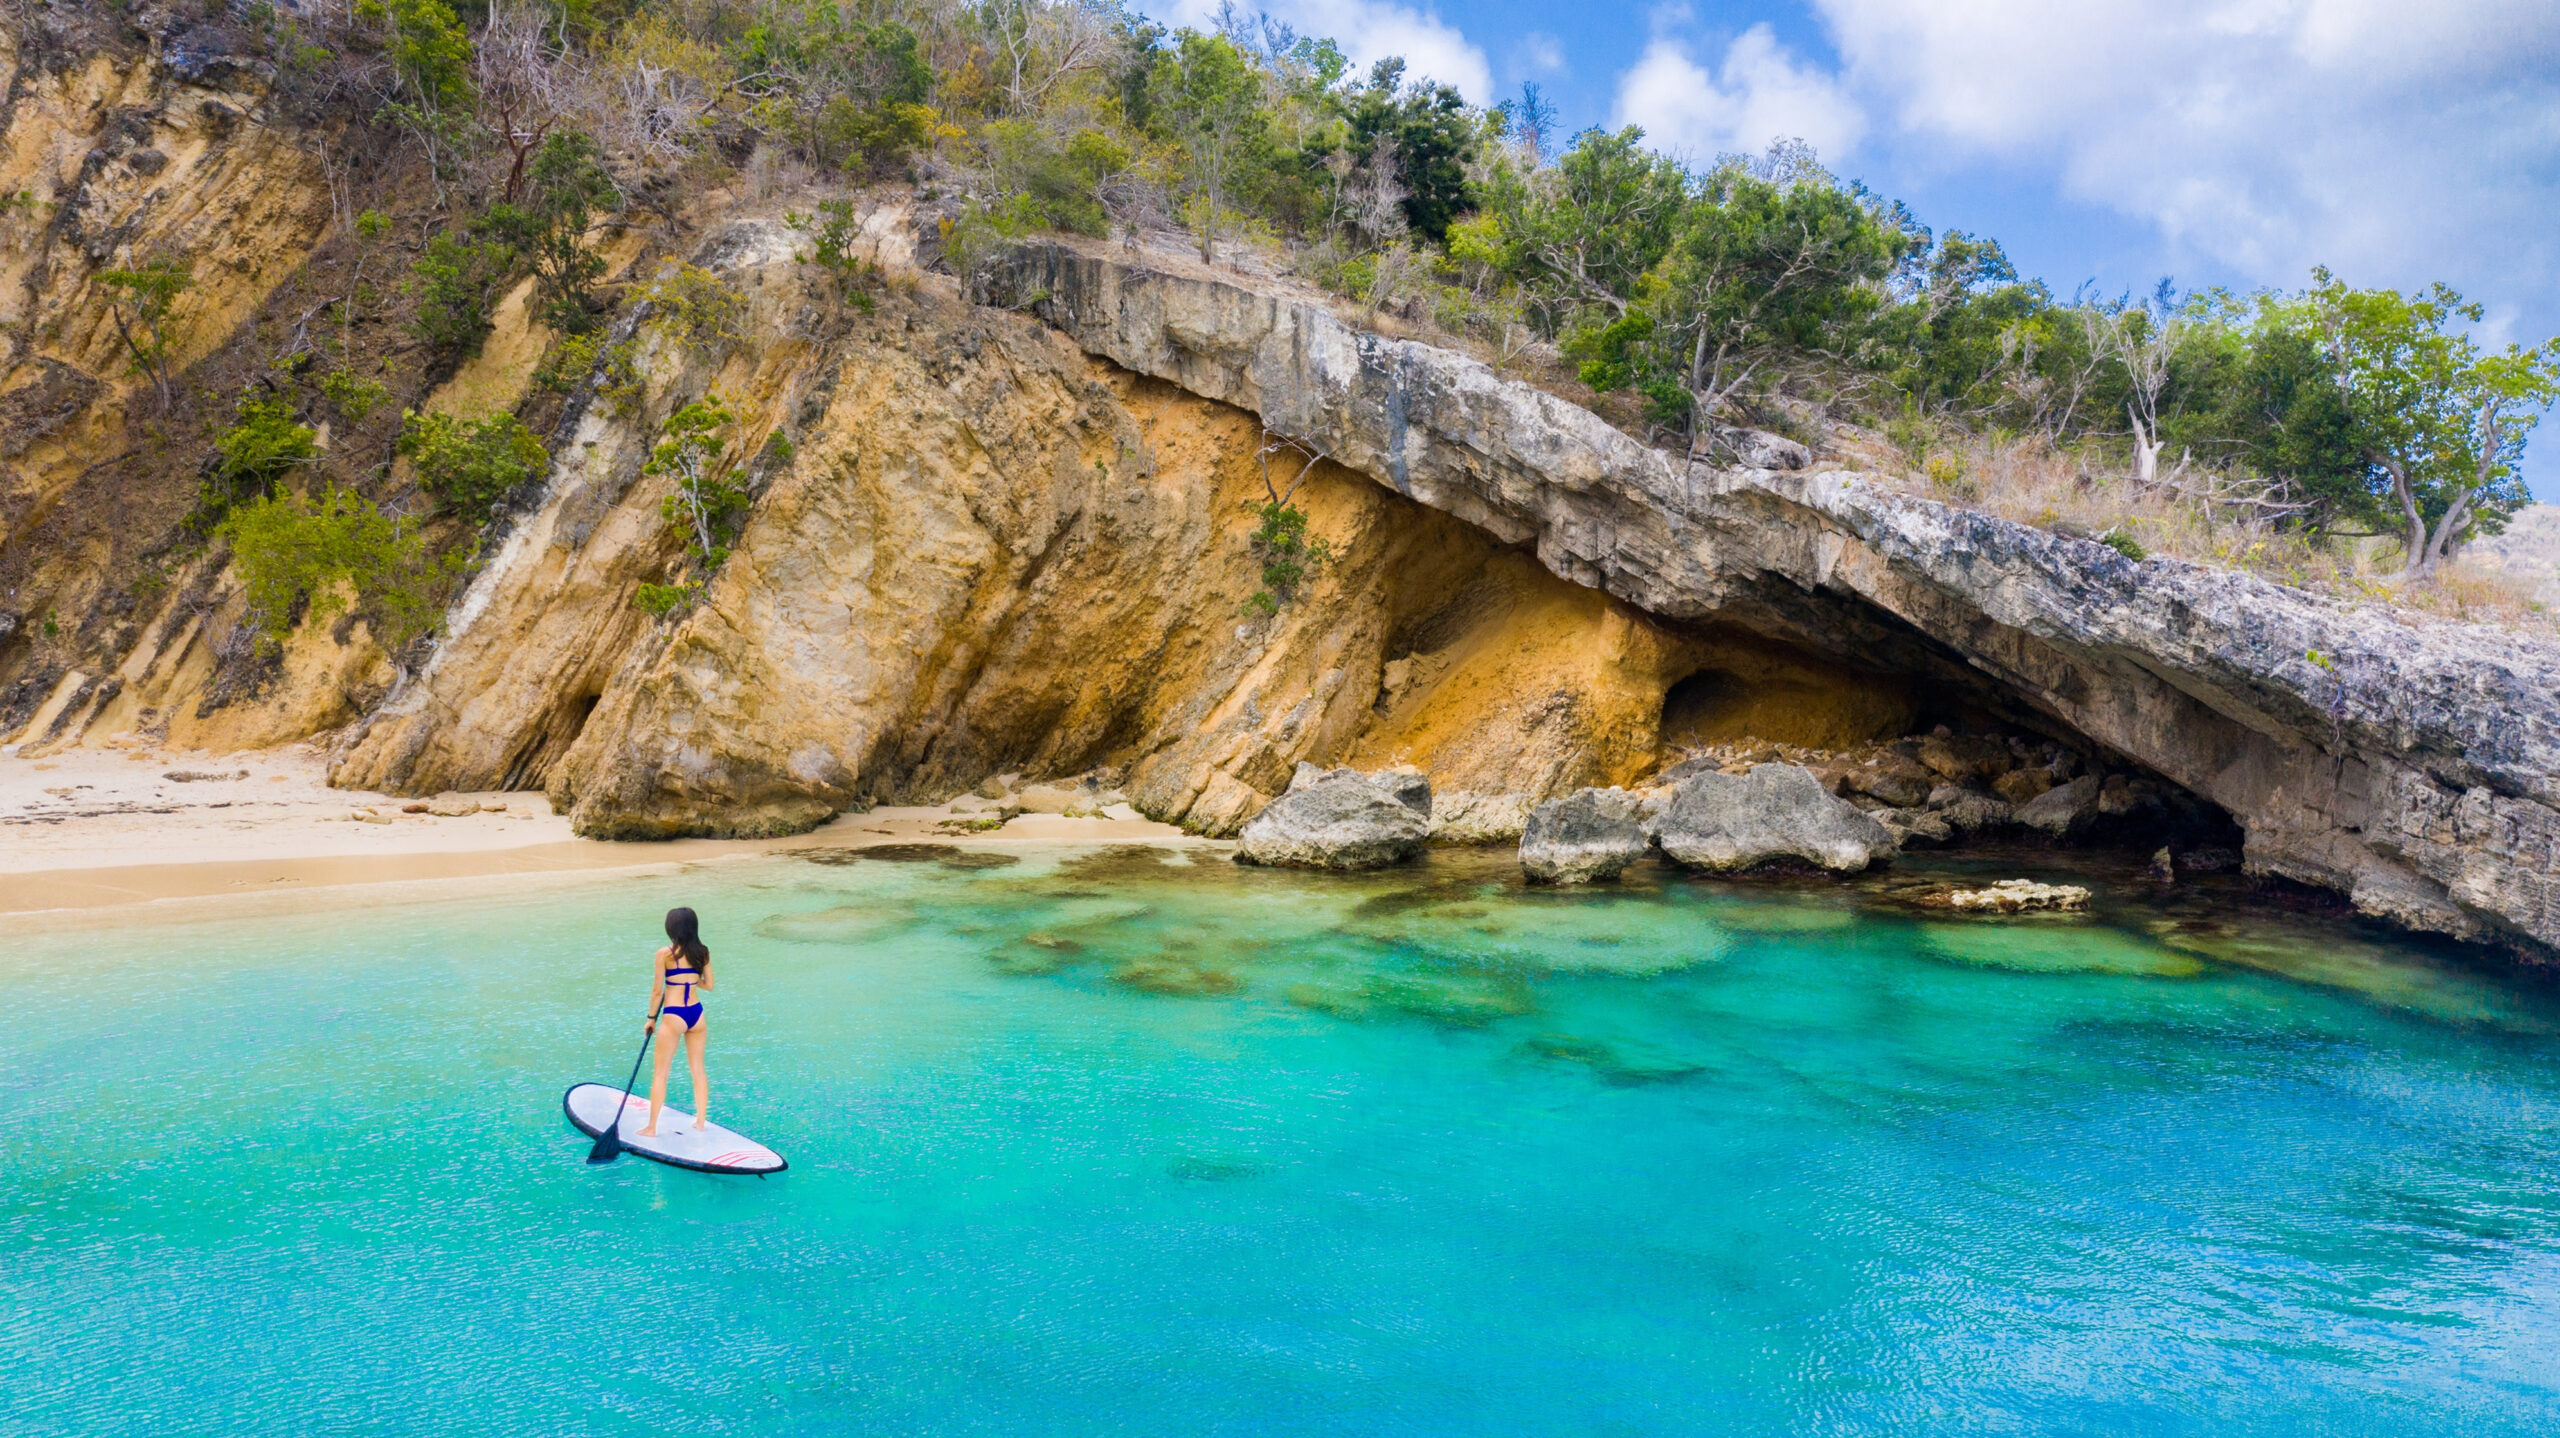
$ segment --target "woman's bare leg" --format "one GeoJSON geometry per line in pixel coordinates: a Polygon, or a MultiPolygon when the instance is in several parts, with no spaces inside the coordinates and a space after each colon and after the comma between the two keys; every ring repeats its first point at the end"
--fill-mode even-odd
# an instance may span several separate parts
{"type": "Polygon", "coordinates": [[[705,1045],[705,1033],[702,1023],[698,1022],[690,1027],[686,1035],[686,1045],[696,1107],[696,1120],[694,1127],[698,1130],[707,1126],[709,1091],[704,1059],[705,1045]]]}
{"type": "Polygon", "coordinates": [[[683,1032],[684,1026],[681,1020],[671,1016],[661,1016],[655,1036],[653,1070],[647,1125],[639,1132],[641,1136],[656,1137],[658,1119],[664,1104],[668,1074],[678,1036],[683,1032]]]}

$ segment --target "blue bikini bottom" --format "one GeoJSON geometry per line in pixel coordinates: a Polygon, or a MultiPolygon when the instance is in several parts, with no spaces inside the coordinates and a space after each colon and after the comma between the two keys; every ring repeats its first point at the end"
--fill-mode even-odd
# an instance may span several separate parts
{"type": "Polygon", "coordinates": [[[688,1029],[699,1026],[703,1005],[699,1002],[684,1006],[667,1006],[662,1009],[662,1015],[676,1017],[683,1021],[688,1029]]]}

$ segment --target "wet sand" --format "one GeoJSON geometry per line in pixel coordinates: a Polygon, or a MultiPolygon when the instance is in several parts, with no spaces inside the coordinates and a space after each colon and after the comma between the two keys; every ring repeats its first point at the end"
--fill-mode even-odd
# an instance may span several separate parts
{"type": "Polygon", "coordinates": [[[36,761],[0,755],[0,913],[25,913],[341,886],[662,865],[795,848],[929,841],[1016,842],[1165,841],[1185,838],[1178,828],[1149,821],[1023,815],[987,833],[956,825],[945,808],[888,808],[844,816],[808,834],[772,839],[626,843],[578,839],[539,792],[442,795],[431,801],[328,788],[323,753],[311,745],[217,756],[155,749],[75,751],[36,761]]]}

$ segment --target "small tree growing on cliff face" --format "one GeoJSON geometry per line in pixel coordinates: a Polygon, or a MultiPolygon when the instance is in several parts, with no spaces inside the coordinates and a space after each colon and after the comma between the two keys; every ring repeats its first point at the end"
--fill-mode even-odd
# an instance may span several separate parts
{"type": "Polygon", "coordinates": [[[811,250],[799,257],[802,263],[818,266],[831,276],[837,300],[869,314],[875,305],[866,287],[877,271],[854,250],[860,235],[860,218],[853,200],[840,198],[818,201],[813,214],[795,211],[786,213],[787,226],[810,237],[811,250]]]}
{"type": "Polygon", "coordinates": [[[593,327],[595,307],[590,288],[608,269],[604,259],[586,245],[585,236],[598,210],[611,212],[621,199],[594,140],[582,131],[568,130],[551,133],[532,162],[533,213],[539,221],[530,245],[541,319],[547,326],[562,334],[583,334],[593,327]]]}
{"type": "Polygon", "coordinates": [[[642,607],[663,616],[692,602],[709,574],[725,563],[737,520],[752,503],[746,492],[729,478],[728,434],[737,416],[716,393],[684,406],[669,417],[643,474],[667,476],[674,486],[661,505],[664,522],[683,531],[697,573],[676,585],[644,585],[637,599],[642,607]]]}
{"type": "Polygon", "coordinates": [[[173,403],[169,355],[173,344],[168,320],[178,296],[192,286],[191,265],[188,261],[162,257],[131,268],[103,271],[97,278],[119,295],[109,308],[132,361],[133,372],[152,378],[157,388],[160,410],[165,414],[173,403]]]}
{"type": "Polygon", "coordinates": [[[445,0],[359,0],[352,11],[357,20],[380,25],[400,98],[384,106],[382,115],[409,131],[425,152],[440,189],[464,142],[462,126],[473,100],[473,47],[465,28],[445,0]]]}
{"type": "Polygon", "coordinates": [[[1326,455],[1306,443],[1266,431],[1257,458],[1267,498],[1247,505],[1259,521],[1248,542],[1259,563],[1264,587],[1245,602],[1248,611],[1268,616],[1292,599],[1309,572],[1334,557],[1331,542],[1308,534],[1308,516],[1292,503],[1295,492],[1326,455]],[[1295,475],[1284,485],[1275,483],[1270,461],[1281,454],[1304,458],[1295,475]]]}

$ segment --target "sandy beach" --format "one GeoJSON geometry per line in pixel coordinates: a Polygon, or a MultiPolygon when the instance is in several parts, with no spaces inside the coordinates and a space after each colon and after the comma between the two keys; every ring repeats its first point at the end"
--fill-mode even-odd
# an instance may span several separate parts
{"type": "Polygon", "coordinates": [[[776,839],[622,843],[578,839],[540,792],[450,794],[421,799],[329,788],[322,749],[299,745],[219,756],[162,749],[76,750],[35,761],[0,753],[0,913],[24,913],[345,885],[655,865],[810,846],[843,847],[962,838],[980,842],[1117,842],[1182,839],[1182,830],[1152,821],[1023,814],[988,832],[965,828],[943,807],[884,808],[844,816],[808,834],[776,839]]]}

